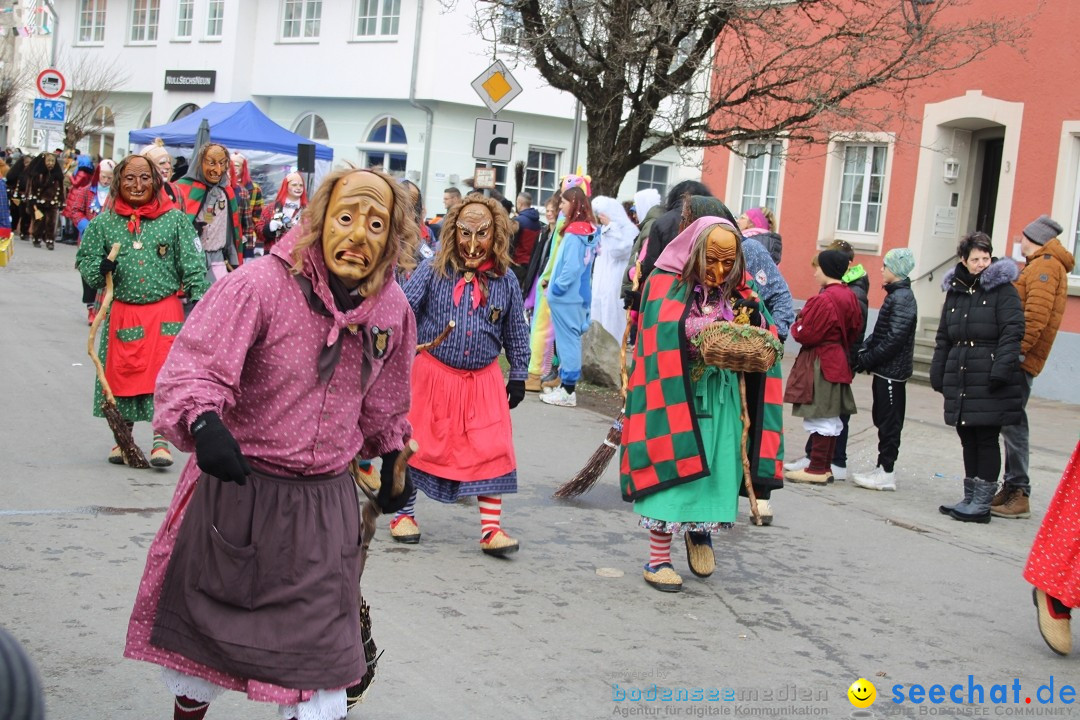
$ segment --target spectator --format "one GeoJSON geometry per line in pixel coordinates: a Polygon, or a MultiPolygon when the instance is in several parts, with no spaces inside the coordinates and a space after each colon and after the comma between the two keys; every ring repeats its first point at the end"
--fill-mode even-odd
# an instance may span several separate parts
{"type": "Polygon", "coordinates": [[[627,322],[626,315],[620,299],[621,278],[639,229],[631,221],[618,201],[611,197],[599,196],[592,199],[592,208],[602,229],[593,272],[592,290],[591,319],[597,321],[621,346],[627,322]]]}
{"type": "Polygon", "coordinates": [[[808,300],[796,318],[791,335],[802,347],[790,374],[784,396],[784,402],[793,404],[793,415],[803,418],[803,426],[810,436],[807,466],[784,472],[785,479],[798,483],[826,484],[834,479],[830,467],[837,439],[843,428],[841,416],[854,414],[857,410],[850,386],[853,377],[848,360],[848,353],[861,322],[859,304],[849,287],[841,281],[849,265],[848,257],[840,250],[827,249],[820,252],[812,261],[815,279],[823,289],[808,300]]]}
{"type": "Polygon", "coordinates": [[[1002,426],[1020,423],[1023,411],[1023,378],[1019,358],[1024,329],[1024,315],[1019,295],[1013,284],[1019,274],[1015,263],[1009,259],[993,260],[991,239],[984,233],[976,232],[963,237],[956,252],[961,261],[945,275],[942,286],[946,294],[938,329],[930,375],[932,387],[943,394],[945,423],[955,427],[962,445],[965,472],[963,500],[952,505],[941,505],[939,510],[959,521],[989,523],[991,518],[990,508],[1001,467],[1001,453],[998,439],[1002,426]]]}
{"type": "Polygon", "coordinates": [[[645,254],[641,264],[641,285],[653,270],[657,258],[671,240],[679,234],[681,227],[683,195],[713,196],[709,189],[699,181],[687,180],[679,183],[672,188],[668,195],[665,212],[651,226],[645,254]]]}
{"type": "Polygon", "coordinates": [[[1020,349],[1023,374],[1021,419],[1019,423],[1001,427],[1005,450],[1004,486],[991,503],[991,514],[1003,518],[1030,518],[1029,437],[1026,408],[1034,378],[1040,373],[1050,352],[1065,310],[1068,287],[1068,276],[1075,267],[1074,256],[1064,248],[1058,237],[1063,230],[1061,225],[1046,215],[1042,215],[1024,228],[1021,243],[1021,251],[1027,262],[1016,283],[1024,313],[1024,335],[1020,349]]]}
{"type": "Polygon", "coordinates": [[[895,469],[906,410],[906,382],[912,374],[915,335],[917,323],[917,305],[908,276],[915,266],[914,256],[908,248],[896,248],[885,254],[882,271],[886,298],[881,307],[873,332],[856,358],[854,370],[873,373],[872,390],[873,395],[872,418],[878,432],[878,450],[877,465],[872,473],[853,473],[853,483],[863,488],[877,490],[896,490],[895,469]]]}
{"type": "Polygon", "coordinates": [[[517,228],[515,235],[512,239],[510,251],[512,264],[511,269],[518,280],[524,296],[527,290],[523,282],[537,241],[544,226],[540,219],[539,213],[532,205],[533,199],[530,193],[522,193],[517,196],[516,206],[517,214],[514,218],[517,228]]]}
{"type": "Polygon", "coordinates": [[[781,262],[782,252],[782,238],[775,230],[776,221],[773,211],[767,207],[762,206],[748,209],[738,218],[738,225],[744,237],[753,237],[767,249],[777,267],[781,262]]]}

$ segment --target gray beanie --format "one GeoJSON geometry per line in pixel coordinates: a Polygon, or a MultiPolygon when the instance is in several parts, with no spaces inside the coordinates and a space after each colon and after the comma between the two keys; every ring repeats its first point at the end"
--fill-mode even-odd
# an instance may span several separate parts
{"type": "Polygon", "coordinates": [[[1063,227],[1049,216],[1044,214],[1025,227],[1023,234],[1031,241],[1041,246],[1060,235],[1063,231],[1063,227]]]}
{"type": "Polygon", "coordinates": [[[0,627],[0,718],[7,720],[44,720],[44,698],[40,682],[32,663],[16,639],[0,627]]]}

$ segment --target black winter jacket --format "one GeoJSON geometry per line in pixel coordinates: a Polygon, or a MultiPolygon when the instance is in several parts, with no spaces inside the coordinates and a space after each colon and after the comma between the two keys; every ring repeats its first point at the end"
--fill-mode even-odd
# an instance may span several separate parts
{"type": "Polygon", "coordinates": [[[862,351],[858,353],[858,365],[861,369],[894,381],[906,381],[912,374],[914,343],[917,320],[917,303],[911,288],[910,278],[904,278],[896,282],[885,285],[886,297],[881,307],[872,334],[865,340],[862,351]]]}
{"type": "Polygon", "coordinates": [[[961,263],[946,274],[942,284],[946,294],[936,338],[936,346],[930,373],[932,388],[944,394],[944,417],[947,424],[969,426],[999,426],[1017,424],[1022,420],[1023,400],[1020,388],[1026,383],[1019,365],[1020,344],[1024,334],[1024,315],[1018,293],[1012,284],[1020,274],[1014,261],[1008,258],[995,261],[978,276],[972,276],[961,263]]]}
{"type": "Polygon", "coordinates": [[[858,302],[861,312],[861,324],[857,335],[849,347],[848,355],[849,367],[856,367],[856,361],[859,351],[863,349],[868,320],[868,301],[869,279],[864,270],[860,276],[849,282],[845,282],[846,286],[852,290],[858,302]]]}

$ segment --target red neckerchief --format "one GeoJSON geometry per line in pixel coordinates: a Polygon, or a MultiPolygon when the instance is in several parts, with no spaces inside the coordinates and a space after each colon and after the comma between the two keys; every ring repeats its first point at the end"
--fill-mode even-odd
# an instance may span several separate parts
{"type": "Polygon", "coordinates": [[[172,203],[164,194],[162,190],[149,202],[137,207],[132,207],[118,194],[111,209],[118,215],[129,218],[127,228],[130,233],[137,235],[141,233],[141,219],[144,218],[152,220],[158,218],[173,207],[172,203]]]}
{"type": "Polygon", "coordinates": [[[472,294],[472,305],[474,310],[481,305],[486,305],[487,293],[487,272],[495,267],[494,260],[488,259],[474,271],[466,271],[454,286],[453,293],[454,306],[459,305],[464,291],[465,285],[472,282],[478,278],[477,286],[472,294]]]}

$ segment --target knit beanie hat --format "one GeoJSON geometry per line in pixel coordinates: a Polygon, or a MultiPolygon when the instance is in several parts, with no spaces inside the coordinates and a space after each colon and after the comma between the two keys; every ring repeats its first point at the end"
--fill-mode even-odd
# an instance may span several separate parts
{"type": "Polygon", "coordinates": [[[1023,234],[1031,241],[1041,246],[1060,235],[1063,231],[1063,227],[1048,215],[1044,214],[1025,227],[1023,234]]]}
{"type": "Polygon", "coordinates": [[[841,280],[848,268],[848,258],[842,251],[836,250],[822,250],[817,256],[818,265],[826,276],[833,279],[841,280]]]}
{"type": "Polygon", "coordinates": [[[883,262],[885,266],[898,278],[902,279],[908,277],[915,265],[915,260],[913,254],[909,248],[895,248],[886,253],[883,262]]]}
{"type": "Polygon", "coordinates": [[[44,720],[44,698],[40,682],[32,663],[16,639],[0,627],[0,718],[7,720],[44,720]]]}

